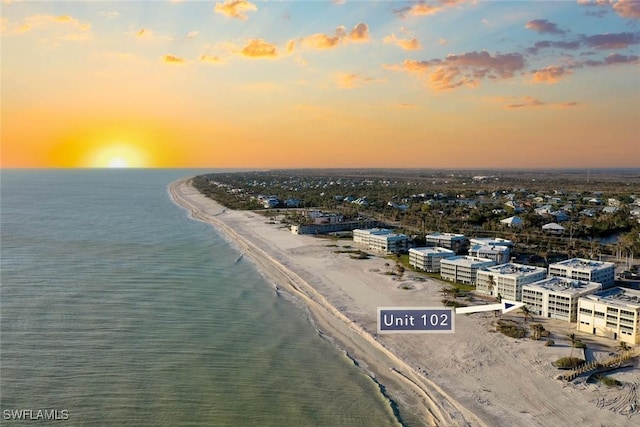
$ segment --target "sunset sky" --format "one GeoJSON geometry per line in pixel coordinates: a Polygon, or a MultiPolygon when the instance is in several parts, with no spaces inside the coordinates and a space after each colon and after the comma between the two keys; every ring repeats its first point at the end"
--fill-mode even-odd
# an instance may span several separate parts
{"type": "Polygon", "coordinates": [[[395,1],[199,1],[43,2],[2,0],[1,127],[1,167],[275,167],[426,167],[431,168],[640,167],[640,1],[493,1],[438,0],[421,2],[395,1]]]}

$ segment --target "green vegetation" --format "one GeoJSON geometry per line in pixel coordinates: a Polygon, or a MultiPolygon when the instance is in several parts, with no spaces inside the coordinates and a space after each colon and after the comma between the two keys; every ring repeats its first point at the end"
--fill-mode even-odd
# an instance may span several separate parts
{"type": "Polygon", "coordinates": [[[599,382],[608,387],[612,388],[614,387],[618,387],[622,385],[622,383],[614,378],[600,374],[599,374],[594,377],[594,379],[598,382],[599,382]]]}
{"type": "Polygon", "coordinates": [[[585,360],[580,358],[570,357],[563,357],[555,361],[554,364],[557,368],[562,369],[572,369],[586,362],[585,361],[585,360]]]}
{"type": "Polygon", "coordinates": [[[497,331],[507,336],[518,339],[526,337],[526,329],[515,322],[510,320],[499,320],[496,325],[497,331]]]}

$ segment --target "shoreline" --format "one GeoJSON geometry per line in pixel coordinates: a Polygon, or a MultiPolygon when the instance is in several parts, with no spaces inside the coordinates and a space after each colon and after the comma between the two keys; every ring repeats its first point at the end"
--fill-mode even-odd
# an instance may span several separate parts
{"type": "Polygon", "coordinates": [[[358,366],[364,363],[373,374],[367,373],[381,390],[384,397],[388,400],[397,418],[396,407],[398,403],[386,391],[390,388],[403,388],[422,396],[424,407],[416,414],[425,421],[427,425],[460,425],[487,426],[447,395],[434,384],[430,384],[402,360],[377,341],[358,324],[343,314],[298,275],[224,223],[216,216],[226,213],[227,209],[218,204],[219,213],[213,215],[203,212],[192,200],[188,200],[184,192],[186,186],[208,201],[215,202],[202,196],[188,184],[188,180],[182,179],[170,184],[169,193],[174,202],[188,211],[191,218],[211,225],[231,239],[255,264],[258,269],[273,282],[280,284],[295,297],[303,302],[310,314],[317,330],[322,336],[326,336],[358,366]],[[381,353],[390,360],[375,360],[371,357],[366,357],[366,353],[371,350],[381,353]],[[446,408],[435,399],[448,401],[450,407],[446,408]],[[460,412],[455,418],[449,415],[452,408],[460,412]],[[390,375],[383,375],[384,368],[389,372],[396,373],[397,379],[390,375]],[[463,417],[464,422],[460,423],[459,417],[463,417]],[[364,342],[357,343],[358,339],[364,342]]]}
{"type": "Polygon", "coordinates": [[[174,203],[188,211],[191,218],[211,225],[241,251],[238,261],[246,255],[260,272],[274,285],[276,292],[282,290],[296,297],[305,307],[318,333],[341,350],[378,385],[401,424],[405,414],[420,420],[426,425],[452,426],[537,425],[579,425],[596,422],[605,425],[613,421],[618,425],[635,425],[626,417],[618,417],[591,404],[594,390],[583,390],[555,380],[550,361],[567,354],[562,346],[544,347],[537,341],[511,339],[489,330],[495,319],[489,314],[456,317],[456,334],[377,335],[376,306],[440,306],[440,283],[429,279],[423,282],[411,282],[413,290],[401,290],[399,282],[383,274],[386,258],[375,257],[369,260],[351,260],[326,247],[329,241],[307,236],[298,236],[265,222],[265,218],[252,212],[230,210],[199,193],[186,178],[169,183],[168,193],[174,203]],[[398,415],[395,405],[402,410],[398,415]]]}

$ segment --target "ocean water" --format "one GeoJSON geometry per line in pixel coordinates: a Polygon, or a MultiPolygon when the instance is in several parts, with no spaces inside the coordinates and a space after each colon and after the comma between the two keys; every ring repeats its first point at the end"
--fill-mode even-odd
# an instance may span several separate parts
{"type": "Polygon", "coordinates": [[[173,425],[256,426],[383,426],[396,424],[395,414],[375,383],[344,354],[317,334],[301,306],[280,294],[210,226],[188,219],[187,212],[170,202],[165,186],[175,179],[204,172],[189,170],[5,170],[1,171],[0,372],[0,425],[12,424],[8,411],[21,411],[29,417],[38,417],[38,410],[58,411],[58,417],[69,417],[63,425],[173,425]]]}

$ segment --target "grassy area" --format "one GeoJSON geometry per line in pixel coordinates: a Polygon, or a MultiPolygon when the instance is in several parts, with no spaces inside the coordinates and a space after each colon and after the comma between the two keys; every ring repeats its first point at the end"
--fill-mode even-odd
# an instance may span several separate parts
{"type": "Polygon", "coordinates": [[[526,329],[515,322],[508,320],[498,320],[496,327],[497,331],[507,336],[518,339],[519,338],[524,338],[526,335],[526,329]]]}
{"type": "Polygon", "coordinates": [[[614,378],[607,376],[599,374],[594,377],[595,380],[610,388],[622,386],[622,383],[614,378]]]}
{"type": "Polygon", "coordinates": [[[555,361],[554,364],[557,368],[564,369],[571,369],[576,367],[586,362],[585,361],[585,360],[580,358],[574,357],[563,357],[555,361]]]}

